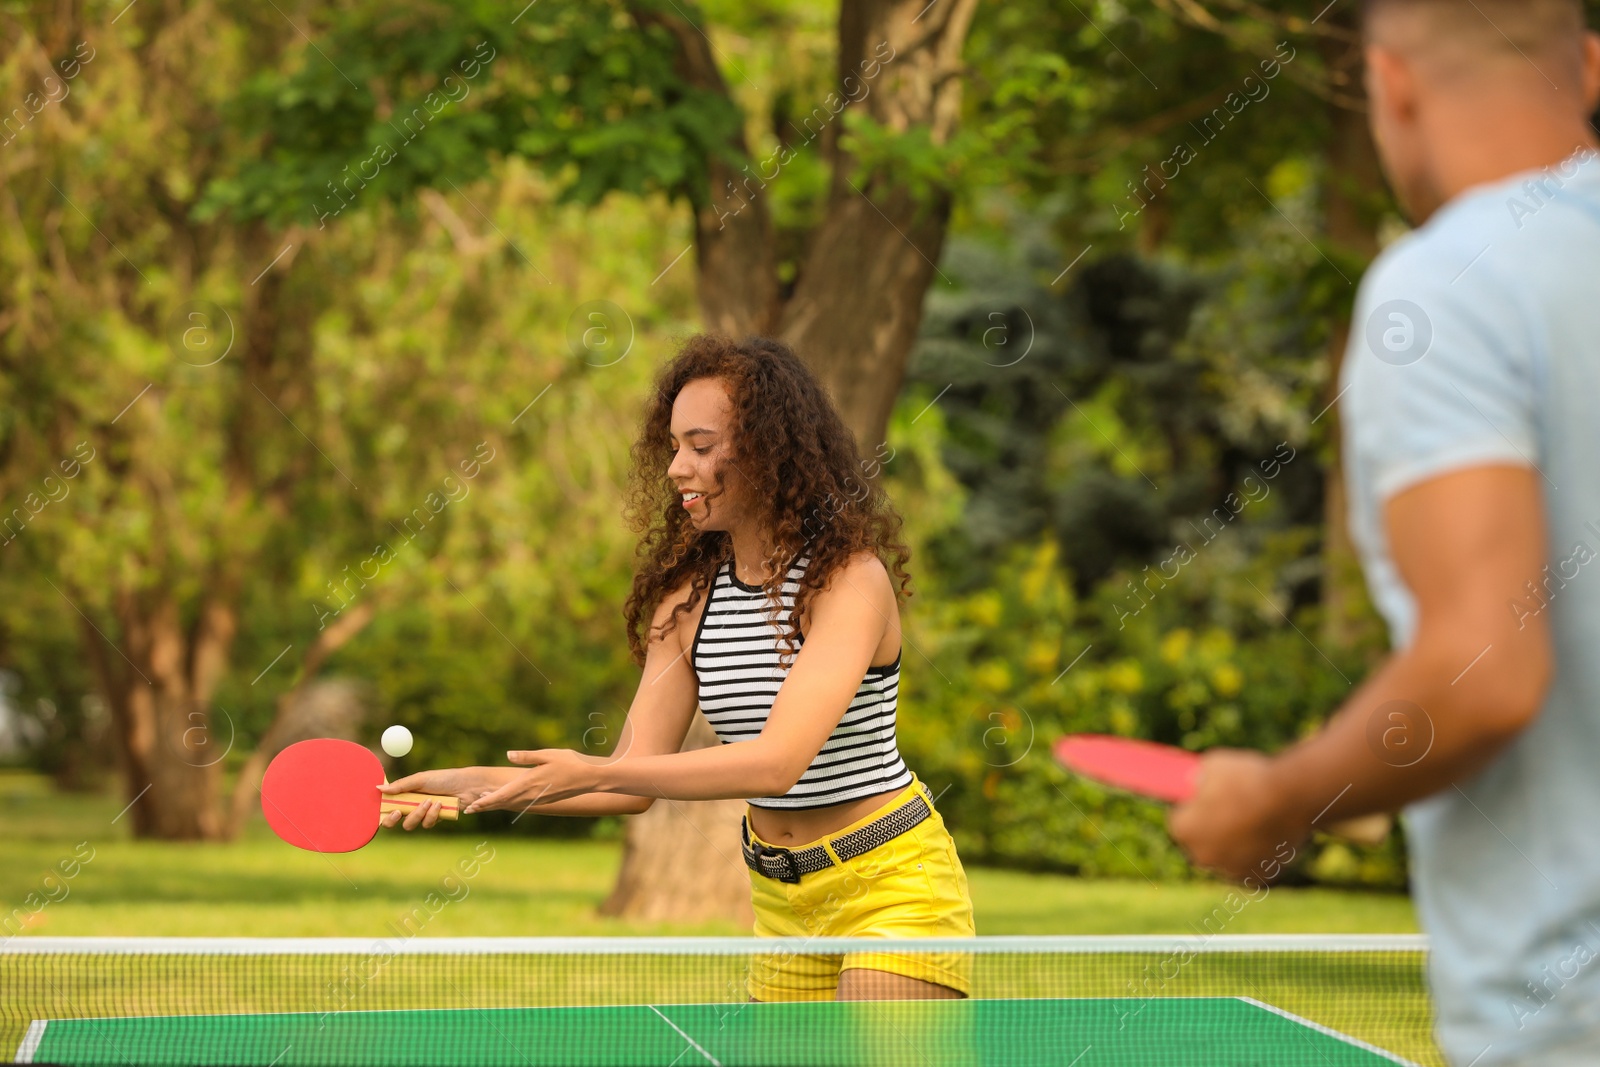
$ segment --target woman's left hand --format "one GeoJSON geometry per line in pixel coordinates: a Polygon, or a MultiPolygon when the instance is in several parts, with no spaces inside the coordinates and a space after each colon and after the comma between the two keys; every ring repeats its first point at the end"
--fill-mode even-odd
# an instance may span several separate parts
{"type": "Polygon", "coordinates": [[[509,762],[530,766],[528,770],[498,789],[481,797],[463,809],[464,814],[493,809],[524,810],[535,805],[555,802],[597,791],[599,766],[607,761],[601,757],[591,757],[566,749],[543,749],[539,750],[507,752],[509,762]]]}

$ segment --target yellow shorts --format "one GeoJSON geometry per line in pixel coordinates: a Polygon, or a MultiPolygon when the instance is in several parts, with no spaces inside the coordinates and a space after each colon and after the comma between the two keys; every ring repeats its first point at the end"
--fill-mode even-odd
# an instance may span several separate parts
{"type": "MultiPolygon", "coordinates": [[[[757,937],[975,937],[968,882],[943,819],[935,809],[929,819],[853,860],[800,876],[799,883],[787,883],[750,870],[757,937]]],[[[827,955],[776,952],[751,959],[747,990],[756,1001],[834,1000],[841,970],[853,968],[880,970],[942,985],[971,995],[971,955],[966,953],[899,953],[855,952],[827,955]]],[[[833,854],[832,841],[911,801],[919,791],[932,807],[928,788],[915,777],[912,784],[876,811],[826,837],[789,848],[823,845],[833,854]]],[[[753,842],[762,841],[750,829],[748,813],[745,826],[753,842]]]]}

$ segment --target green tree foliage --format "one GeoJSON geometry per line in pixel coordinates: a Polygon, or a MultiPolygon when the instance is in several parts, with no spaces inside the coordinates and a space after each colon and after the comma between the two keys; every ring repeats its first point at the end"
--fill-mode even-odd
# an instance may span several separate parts
{"type": "Polygon", "coordinates": [[[665,193],[701,203],[708,189],[705,161],[723,153],[742,116],[728,99],[688,84],[674,68],[675,45],[666,29],[639,17],[666,4],[541,2],[516,15],[503,4],[477,1],[450,5],[358,4],[329,9],[321,16],[317,47],[253,73],[227,108],[227,121],[257,149],[237,156],[237,167],[213,180],[195,210],[204,219],[226,210],[237,221],[262,218],[273,224],[325,222],[362,198],[405,202],[418,189],[473,181],[488,173],[495,160],[515,156],[539,163],[554,180],[561,198],[592,205],[609,192],[665,193]]]}

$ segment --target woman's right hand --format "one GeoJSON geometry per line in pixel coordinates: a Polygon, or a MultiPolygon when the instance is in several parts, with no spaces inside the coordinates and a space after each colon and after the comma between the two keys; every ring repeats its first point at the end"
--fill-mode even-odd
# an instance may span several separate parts
{"type": "MultiPolygon", "coordinates": [[[[457,797],[462,808],[499,788],[509,776],[520,772],[519,768],[468,767],[429,770],[406,776],[394,782],[380,785],[378,789],[386,795],[401,793],[418,793],[457,797]]],[[[396,811],[385,813],[380,818],[381,825],[390,828],[399,827],[409,831],[419,828],[432,828],[437,822],[443,806],[437,802],[426,802],[407,813],[396,811]]]]}

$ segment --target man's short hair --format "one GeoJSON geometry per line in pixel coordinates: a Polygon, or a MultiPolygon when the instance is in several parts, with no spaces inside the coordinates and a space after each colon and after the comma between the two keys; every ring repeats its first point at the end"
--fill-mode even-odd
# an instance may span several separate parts
{"type": "Polygon", "coordinates": [[[1363,25],[1369,40],[1382,42],[1383,19],[1387,16],[1413,13],[1421,17],[1403,44],[1430,51],[1441,50],[1464,56],[1514,58],[1557,57],[1568,60],[1580,57],[1586,22],[1583,0],[1363,0],[1363,25]]]}

